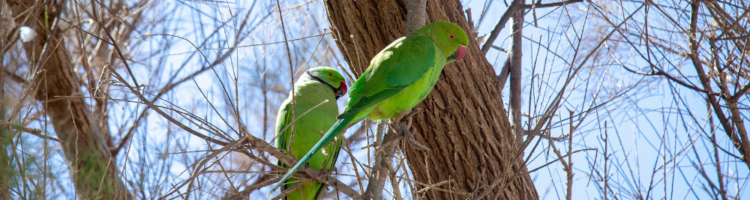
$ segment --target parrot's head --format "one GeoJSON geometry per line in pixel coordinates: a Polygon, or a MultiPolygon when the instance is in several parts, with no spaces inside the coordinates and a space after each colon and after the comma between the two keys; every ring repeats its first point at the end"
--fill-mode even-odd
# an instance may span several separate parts
{"type": "Polygon", "coordinates": [[[344,77],[340,73],[334,69],[329,67],[316,67],[318,68],[313,68],[307,71],[307,75],[309,75],[312,79],[322,83],[330,87],[333,91],[336,98],[337,99],[346,94],[347,88],[344,77]]]}
{"type": "Polygon", "coordinates": [[[463,29],[459,25],[445,21],[436,21],[420,29],[425,35],[429,34],[429,37],[435,42],[445,55],[448,55],[446,63],[450,63],[461,59],[465,56],[469,42],[468,37],[463,29]]]}

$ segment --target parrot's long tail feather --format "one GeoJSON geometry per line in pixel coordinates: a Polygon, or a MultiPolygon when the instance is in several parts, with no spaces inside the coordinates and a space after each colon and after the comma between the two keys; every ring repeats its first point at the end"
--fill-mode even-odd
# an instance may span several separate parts
{"type": "Polygon", "coordinates": [[[339,119],[317,143],[305,154],[294,167],[290,168],[277,184],[273,187],[269,193],[269,196],[274,192],[289,178],[310,159],[315,153],[319,151],[323,148],[336,136],[341,133],[354,118],[356,116],[352,116],[341,119],[339,119]]]}

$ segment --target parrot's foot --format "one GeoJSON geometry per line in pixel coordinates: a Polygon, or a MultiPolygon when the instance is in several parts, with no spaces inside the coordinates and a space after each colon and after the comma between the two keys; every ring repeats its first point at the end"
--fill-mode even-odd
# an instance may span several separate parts
{"type": "Polygon", "coordinates": [[[400,122],[404,119],[409,119],[409,126],[411,123],[411,117],[415,115],[416,114],[422,110],[419,108],[415,108],[409,111],[400,111],[400,112],[399,116],[395,118],[395,122],[400,122]]]}
{"type": "MultiPolygon", "coordinates": [[[[430,149],[422,144],[416,140],[413,133],[408,129],[410,126],[410,121],[409,124],[403,123],[399,123],[400,133],[401,131],[401,137],[402,137],[411,144],[419,149],[419,150],[430,151],[430,149]]],[[[414,114],[409,113],[412,115],[414,114]]]]}

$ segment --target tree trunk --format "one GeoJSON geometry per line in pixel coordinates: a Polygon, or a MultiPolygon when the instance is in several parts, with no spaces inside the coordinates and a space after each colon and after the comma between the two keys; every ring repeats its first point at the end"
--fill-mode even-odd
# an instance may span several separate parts
{"type": "MultiPolygon", "coordinates": [[[[434,184],[446,181],[451,183],[441,185],[437,188],[454,191],[450,193],[433,189],[419,195],[416,199],[424,196],[428,199],[462,199],[476,197],[481,193],[487,193],[488,200],[497,196],[503,199],[539,199],[520,155],[502,103],[499,85],[495,80],[495,73],[491,65],[484,56],[475,40],[471,40],[466,57],[461,61],[446,66],[432,93],[417,107],[423,110],[414,117],[412,128],[417,140],[431,149],[428,153],[406,145],[400,147],[405,154],[415,180],[427,184],[434,184]],[[493,182],[501,182],[494,187],[490,188],[493,182]],[[509,182],[500,181],[504,176],[509,182]]],[[[325,4],[336,42],[352,71],[358,76],[369,66],[370,59],[391,42],[404,35],[406,16],[406,2],[402,0],[391,1],[371,0],[327,0],[325,4]]],[[[476,34],[467,21],[459,1],[453,0],[427,0],[427,21],[444,20],[454,22],[465,29],[470,38],[475,38],[476,34]]],[[[417,185],[419,190],[425,187],[417,185]]]]}
{"type": "Polygon", "coordinates": [[[34,77],[32,83],[36,87],[31,90],[36,91],[35,98],[42,104],[57,135],[58,139],[62,141],[61,146],[68,164],[77,195],[81,199],[130,199],[131,195],[119,177],[119,173],[114,159],[109,152],[103,135],[99,131],[100,129],[80,91],[80,81],[74,70],[59,28],[52,28],[52,33],[44,26],[53,26],[55,19],[65,7],[64,0],[56,4],[47,2],[48,5],[35,5],[43,3],[35,1],[19,1],[7,0],[6,3],[11,7],[17,27],[24,25],[32,27],[36,32],[36,37],[31,41],[23,43],[27,57],[30,61],[30,69],[40,68],[34,77]],[[27,16],[31,19],[26,21],[27,16]]]}

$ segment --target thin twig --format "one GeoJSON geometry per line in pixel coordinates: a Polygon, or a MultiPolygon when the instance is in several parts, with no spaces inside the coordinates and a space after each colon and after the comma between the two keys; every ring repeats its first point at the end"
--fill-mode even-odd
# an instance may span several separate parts
{"type": "Polygon", "coordinates": [[[4,128],[8,127],[26,132],[43,139],[56,141],[57,142],[61,142],[59,139],[41,134],[42,131],[38,129],[25,127],[21,125],[19,125],[4,121],[5,120],[0,120],[0,128],[4,128]]]}

